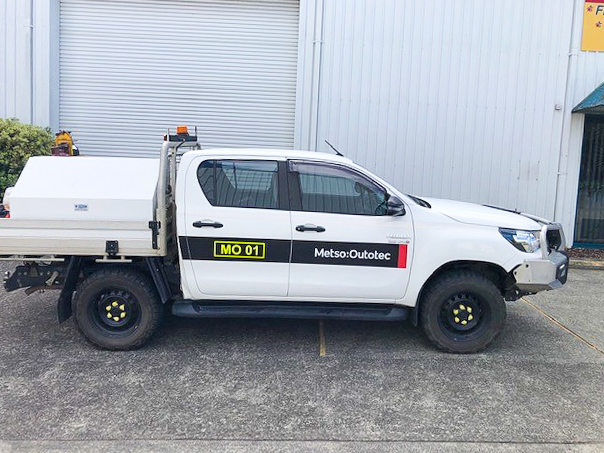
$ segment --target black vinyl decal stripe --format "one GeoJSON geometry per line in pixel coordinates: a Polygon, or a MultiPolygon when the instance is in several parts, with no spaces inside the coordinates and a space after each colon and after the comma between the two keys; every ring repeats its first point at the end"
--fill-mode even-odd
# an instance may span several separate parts
{"type": "Polygon", "coordinates": [[[291,263],[304,264],[400,268],[405,268],[407,261],[407,245],[403,244],[328,242],[297,241],[249,238],[222,238],[190,237],[182,236],[180,242],[183,259],[198,260],[233,261],[289,263],[291,250],[291,263]]]}
{"type": "MultiPolygon", "coordinates": [[[[402,248],[397,244],[369,243],[293,241],[292,263],[350,266],[377,267],[387,267],[391,268],[404,267],[399,265],[399,252],[402,248]]],[[[404,251],[406,254],[406,245],[404,251]]]]}
{"type": "Polygon", "coordinates": [[[188,244],[188,238],[184,236],[180,236],[182,237],[179,237],[179,241],[182,258],[184,260],[189,260],[193,259],[191,256],[188,244]]]}
{"type": "Polygon", "coordinates": [[[199,260],[229,261],[265,262],[288,263],[290,256],[291,240],[284,240],[249,238],[226,238],[190,237],[180,236],[182,259],[199,260]],[[184,244],[188,244],[188,253],[185,258],[184,244]],[[250,253],[245,253],[247,248],[250,253]],[[224,250],[220,249],[224,246],[224,250]]]}

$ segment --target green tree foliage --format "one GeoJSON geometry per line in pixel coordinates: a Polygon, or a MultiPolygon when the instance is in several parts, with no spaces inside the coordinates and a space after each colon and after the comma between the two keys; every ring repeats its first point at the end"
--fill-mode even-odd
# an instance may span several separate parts
{"type": "Polygon", "coordinates": [[[2,196],[6,188],[15,184],[21,172],[29,157],[36,155],[49,155],[51,152],[51,147],[54,143],[54,137],[49,128],[42,128],[37,126],[20,123],[16,118],[0,119],[0,189],[2,196]]]}

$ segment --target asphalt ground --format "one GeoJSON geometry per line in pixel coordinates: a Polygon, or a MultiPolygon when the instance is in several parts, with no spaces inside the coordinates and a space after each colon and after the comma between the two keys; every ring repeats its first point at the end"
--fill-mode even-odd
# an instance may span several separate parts
{"type": "Polygon", "coordinates": [[[26,296],[23,291],[0,294],[0,451],[105,452],[270,452],[293,451],[316,452],[372,452],[395,451],[424,452],[604,452],[604,271],[573,270],[565,288],[508,304],[507,328],[487,352],[475,355],[452,355],[438,352],[427,341],[421,331],[409,325],[355,322],[324,322],[281,320],[197,320],[168,317],[161,331],[144,349],[131,352],[106,352],[93,347],[80,336],[72,319],[59,326],[56,321],[55,292],[26,296]]]}

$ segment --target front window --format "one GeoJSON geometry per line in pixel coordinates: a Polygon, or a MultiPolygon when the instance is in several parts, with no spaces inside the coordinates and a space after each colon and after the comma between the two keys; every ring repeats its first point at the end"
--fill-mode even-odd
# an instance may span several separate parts
{"type": "Polygon", "coordinates": [[[386,204],[387,196],[385,190],[361,174],[353,170],[334,164],[311,163],[305,162],[290,162],[290,169],[299,186],[299,197],[298,204],[302,211],[323,212],[330,213],[360,215],[387,215],[387,208],[386,204]]]}

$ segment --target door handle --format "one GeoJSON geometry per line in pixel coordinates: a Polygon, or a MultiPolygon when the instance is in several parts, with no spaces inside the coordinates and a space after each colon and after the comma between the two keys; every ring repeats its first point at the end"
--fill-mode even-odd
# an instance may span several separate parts
{"type": "Polygon", "coordinates": [[[192,224],[192,226],[197,228],[208,227],[218,228],[222,228],[223,224],[218,222],[210,221],[197,221],[192,224]]]}
{"type": "Polygon", "coordinates": [[[302,225],[299,225],[295,227],[296,231],[302,232],[309,231],[322,232],[326,231],[324,227],[311,224],[306,224],[302,225]]]}

